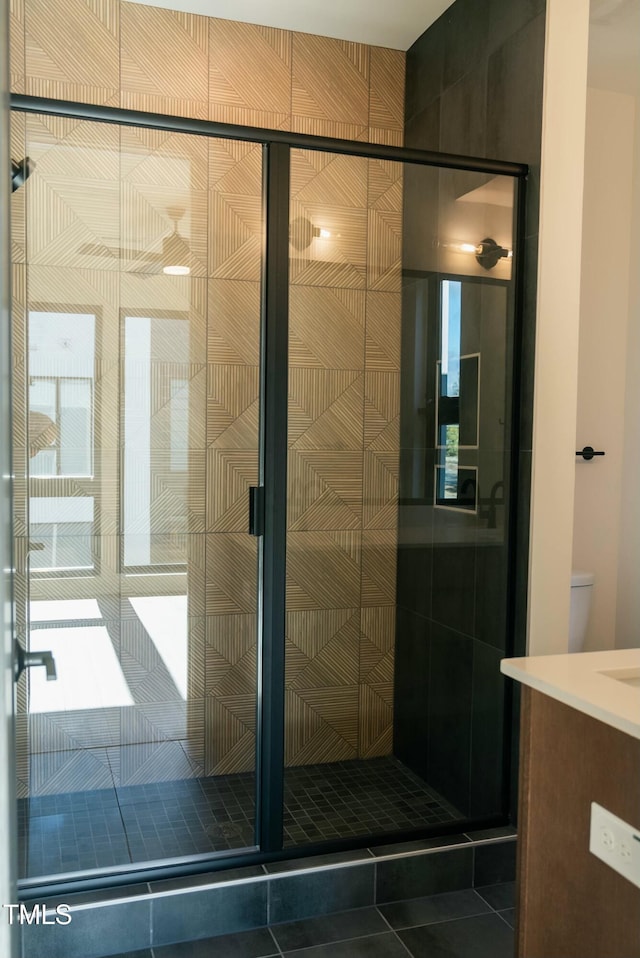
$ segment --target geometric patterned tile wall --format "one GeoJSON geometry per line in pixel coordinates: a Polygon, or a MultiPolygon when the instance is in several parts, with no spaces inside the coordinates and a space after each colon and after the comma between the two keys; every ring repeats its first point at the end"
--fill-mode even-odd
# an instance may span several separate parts
{"type": "Polygon", "coordinates": [[[121,0],[11,0],[11,78],[13,91],[82,102],[116,105],[128,108],[358,140],[403,145],[405,52],[313,35],[197,15],[121,0]]]}
{"type": "MultiPolygon", "coordinates": [[[[99,598],[125,676],[136,691],[136,705],[95,716],[54,713],[33,716],[31,749],[72,755],[74,747],[144,744],[149,775],[162,763],[162,743],[181,741],[193,766],[209,774],[252,769],[255,749],[255,543],[247,538],[247,489],[257,478],[258,392],[258,327],[261,257],[261,150],[248,144],[35,116],[13,119],[12,155],[33,155],[39,166],[25,188],[12,197],[13,257],[17,278],[16,333],[26,306],[55,304],[100,315],[96,347],[95,399],[100,429],[96,471],[100,502],[100,536],[92,548],[101,561],[99,598]],[[156,443],[152,551],[155,556],[188,558],[188,698],[174,702],[164,674],[132,624],[132,585],[121,576],[122,520],[117,478],[121,455],[122,315],[186,318],[189,354],[158,354],[152,434],[156,443]],[[188,485],[176,483],[166,451],[171,425],[163,395],[178,378],[188,396],[188,485]],[[158,277],[154,259],[175,224],[189,254],[190,277],[158,277]]],[[[292,218],[301,227],[331,225],[332,239],[292,249],[287,658],[287,762],[293,765],[390,752],[394,596],[392,560],[397,511],[400,175],[394,165],[298,152],[293,161],[292,218]]],[[[404,53],[112,0],[11,0],[11,77],[16,92],[401,145],[403,125],[404,53]]],[[[19,719],[23,792],[28,791],[28,716],[19,719]]],[[[15,389],[25,390],[24,331],[14,353],[15,389]]],[[[27,460],[24,408],[13,437],[17,463],[27,460]]],[[[77,581],[56,596],[95,596],[95,581],[85,594],[77,581]]],[[[79,480],[64,486],[64,495],[84,497],[88,486],[79,480]]],[[[27,545],[26,485],[23,491],[22,548],[27,545]]],[[[42,581],[34,595],[47,598],[42,581]]]]}
{"type": "Polygon", "coordinates": [[[402,182],[399,165],[295,150],[292,157],[292,234],[298,242],[291,261],[290,322],[287,632],[286,677],[286,761],[289,766],[389,754],[392,748],[394,639],[399,439],[400,231],[402,182]]]}

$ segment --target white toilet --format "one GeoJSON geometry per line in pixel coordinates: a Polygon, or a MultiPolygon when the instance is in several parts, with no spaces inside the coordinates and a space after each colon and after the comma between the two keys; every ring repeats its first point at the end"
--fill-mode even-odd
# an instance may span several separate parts
{"type": "Polygon", "coordinates": [[[590,610],[594,578],[592,573],[580,571],[572,571],[571,583],[570,623],[569,642],[569,652],[578,652],[583,651],[590,610]]]}

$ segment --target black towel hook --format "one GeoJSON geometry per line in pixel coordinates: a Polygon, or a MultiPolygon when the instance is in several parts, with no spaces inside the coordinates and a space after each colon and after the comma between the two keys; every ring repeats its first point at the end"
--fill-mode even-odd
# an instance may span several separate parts
{"type": "Polygon", "coordinates": [[[592,446],[586,446],[580,451],[576,451],[576,456],[581,456],[585,461],[589,461],[596,456],[604,456],[606,452],[602,451],[595,451],[592,446]]]}

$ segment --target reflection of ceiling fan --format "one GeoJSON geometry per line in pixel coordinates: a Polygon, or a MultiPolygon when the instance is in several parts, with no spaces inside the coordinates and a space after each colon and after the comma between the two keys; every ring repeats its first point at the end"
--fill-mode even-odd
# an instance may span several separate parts
{"type": "Polygon", "coordinates": [[[110,247],[100,244],[86,244],[79,248],[79,253],[89,255],[134,261],[138,263],[148,263],[157,265],[157,269],[151,272],[162,272],[169,275],[188,275],[190,271],[191,254],[187,241],[179,234],[178,223],[185,213],[184,208],[174,207],[169,207],[166,212],[173,223],[173,231],[162,239],[162,250],[156,253],[144,253],[137,249],[130,249],[118,247],[110,247]]]}

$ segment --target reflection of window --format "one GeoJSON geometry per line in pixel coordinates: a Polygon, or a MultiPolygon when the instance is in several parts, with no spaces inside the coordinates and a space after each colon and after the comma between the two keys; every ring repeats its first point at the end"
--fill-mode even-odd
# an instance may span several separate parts
{"type": "Polygon", "coordinates": [[[90,477],[93,473],[93,442],[92,438],[93,398],[93,379],[75,379],[59,377],[43,378],[31,376],[29,388],[31,475],[35,477],[57,476],[76,477],[90,477]]]}
{"type": "Polygon", "coordinates": [[[35,546],[30,555],[30,569],[32,573],[48,574],[61,572],[77,574],[96,571],[93,547],[94,497],[30,497],[30,537],[35,546]]]}
{"type": "Polygon", "coordinates": [[[125,316],[124,321],[124,446],[122,500],[123,532],[123,564],[129,570],[143,570],[181,566],[186,562],[186,544],[188,481],[188,452],[190,387],[189,370],[191,344],[188,319],[161,316],[125,316]]]}
{"type": "Polygon", "coordinates": [[[95,409],[96,405],[95,354],[97,317],[95,312],[70,312],[56,307],[30,310],[28,316],[29,389],[28,397],[29,497],[30,572],[39,578],[95,575],[98,570],[97,540],[94,535],[99,501],[95,470],[95,409]],[[69,483],[71,478],[84,480],[80,483],[69,483]]]}
{"type": "Polygon", "coordinates": [[[443,279],[440,286],[440,347],[436,378],[436,432],[435,443],[437,451],[435,493],[435,504],[473,511],[477,509],[477,471],[475,467],[463,466],[460,461],[460,449],[478,447],[478,433],[480,356],[476,354],[463,355],[461,335],[461,304],[462,282],[443,279]]]}
{"type": "Polygon", "coordinates": [[[30,471],[31,477],[89,477],[93,476],[95,329],[95,315],[75,313],[30,311],[28,321],[29,355],[29,441],[31,460],[30,471]]]}

